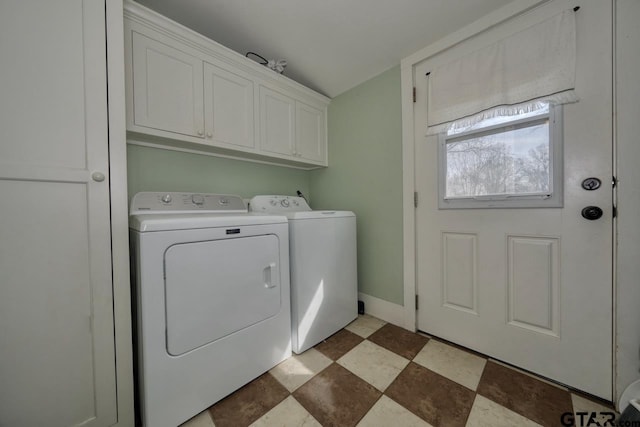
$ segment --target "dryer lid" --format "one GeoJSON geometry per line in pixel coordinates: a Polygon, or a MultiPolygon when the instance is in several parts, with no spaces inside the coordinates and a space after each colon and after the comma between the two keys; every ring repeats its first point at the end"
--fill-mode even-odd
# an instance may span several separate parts
{"type": "Polygon", "coordinates": [[[236,227],[252,225],[287,224],[287,219],[285,216],[271,215],[263,215],[250,213],[240,214],[219,214],[198,213],[194,214],[138,214],[130,216],[129,225],[131,229],[141,232],[147,232],[177,230],[196,229],[223,227],[236,227]]]}

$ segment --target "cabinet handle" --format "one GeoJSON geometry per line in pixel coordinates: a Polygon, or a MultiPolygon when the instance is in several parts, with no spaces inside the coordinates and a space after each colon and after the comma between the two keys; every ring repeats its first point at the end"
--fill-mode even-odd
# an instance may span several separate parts
{"type": "Polygon", "coordinates": [[[197,133],[200,137],[201,136],[203,135],[203,131],[202,130],[198,130],[197,133]]]}
{"type": "Polygon", "coordinates": [[[213,134],[210,132],[208,132],[206,136],[209,138],[212,138],[213,134]]]}

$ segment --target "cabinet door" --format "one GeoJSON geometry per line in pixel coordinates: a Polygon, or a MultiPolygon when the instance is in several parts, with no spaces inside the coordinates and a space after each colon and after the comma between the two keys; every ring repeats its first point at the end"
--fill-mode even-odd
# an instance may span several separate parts
{"type": "Polygon", "coordinates": [[[206,141],[215,145],[250,148],[255,148],[254,133],[254,87],[253,82],[245,78],[205,62],[204,69],[205,122],[206,141]]]}
{"type": "Polygon", "coordinates": [[[326,152],[325,115],[323,111],[300,102],[296,100],[296,139],[295,146],[296,156],[303,159],[321,162],[326,162],[326,152]]]}
{"type": "Polygon", "coordinates": [[[41,1],[2,0],[0,6],[0,142],[0,326],[0,426],[110,426],[117,422],[114,327],[111,270],[105,19],[105,0],[75,0],[41,1]],[[27,25],[38,31],[24,31],[27,25]]]}
{"type": "Polygon", "coordinates": [[[260,147],[262,151],[290,156],[294,154],[294,148],[295,126],[294,122],[295,108],[295,101],[289,97],[262,86],[260,88],[260,147]]]}
{"type": "Polygon", "coordinates": [[[204,138],[203,85],[203,63],[200,59],[138,33],[133,32],[133,59],[134,124],[184,135],[204,138]]]}

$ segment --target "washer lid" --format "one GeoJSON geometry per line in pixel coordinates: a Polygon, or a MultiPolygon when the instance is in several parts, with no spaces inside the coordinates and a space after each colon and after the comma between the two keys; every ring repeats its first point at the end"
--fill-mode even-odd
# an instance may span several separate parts
{"type": "Polygon", "coordinates": [[[290,212],[283,214],[290,220],[320,219],[342,218],[347,217],[355,217],[354,213],[350,211],[326,211],[312,211],[294,212],[290,212]]]}
{"type": "Polygon", "coordinates": [[[253,197],[249,203],[249,211],[267,214],[285,215],[289,220],[304,219],[332,218],[341,217],[354,217],[355,213],[348,211],[318,210],[312,211],[305,198],[284,195],[259,195],[253,197]]]}
{"type": "Polygon", "coordinates": [[[139,214],[131,215],[129,223],[131,229],[141,232],[147,232],[177,230],[223,227],[232,227],[252,225],[262,225],[287,223],[287,218],[284,216],[270,215],[264,215],[251,213],[241,214],[216,214],[204,213],[182,214],[154,214],[139,214]]]}

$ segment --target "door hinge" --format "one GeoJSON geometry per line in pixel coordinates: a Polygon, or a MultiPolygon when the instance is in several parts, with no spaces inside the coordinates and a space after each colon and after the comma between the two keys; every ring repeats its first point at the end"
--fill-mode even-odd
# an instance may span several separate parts
{"type": "Polygon", "coordinates": [[[418,208],[418,192],[414,192],[414,207],[418,208]]]}
{"type": "Polygon", "coordinates": [[[413,87],[413,101],[415,104],[416,100],[416,87],[413,87]]]}
{"type": "Polygon", "coordinates": [[[617,184],[617,179],[614,175],[612,178],[612,188],[615,188],[617,184]]]}
{"type": "Polygon", "coordinates": [[[419,306],[419,298],[417,294],[415,296],[415,309],[418,310],[419,306]]]}

